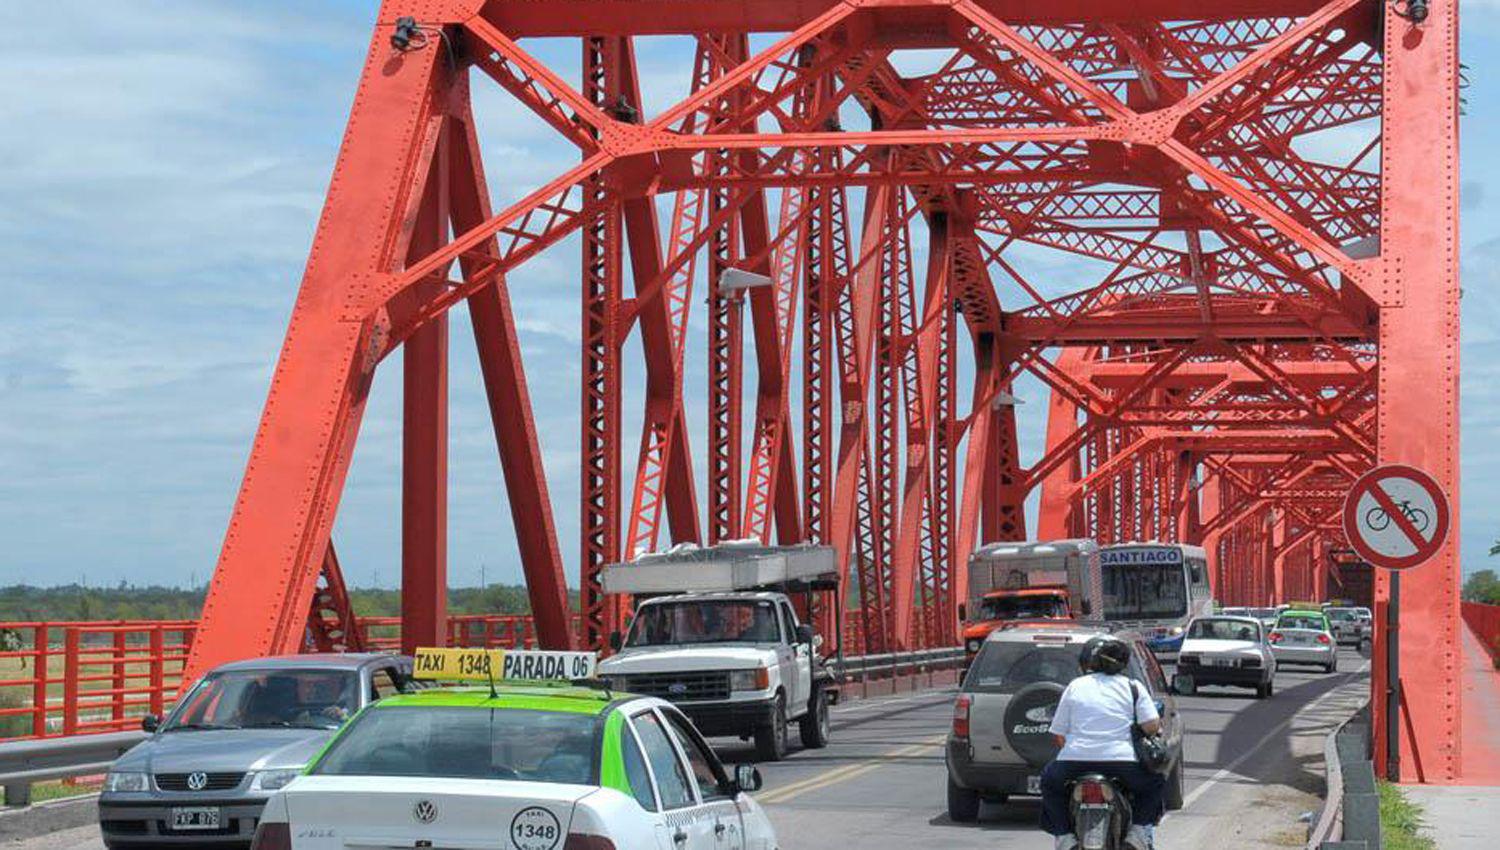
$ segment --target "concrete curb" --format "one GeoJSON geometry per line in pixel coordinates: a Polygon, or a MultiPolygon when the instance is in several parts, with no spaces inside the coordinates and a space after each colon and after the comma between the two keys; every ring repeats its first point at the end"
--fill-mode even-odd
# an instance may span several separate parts
{"type": "Polygon", "coordinates": [[[60,831],[98,823],[98,793],[93,793],[35,804],[21,808],[0,811],[0,841],[11,841],[29,839],[60,831]]]}

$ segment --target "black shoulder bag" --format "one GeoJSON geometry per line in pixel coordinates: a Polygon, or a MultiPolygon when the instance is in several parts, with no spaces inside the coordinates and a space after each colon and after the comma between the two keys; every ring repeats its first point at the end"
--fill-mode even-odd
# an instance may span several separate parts
{"type": "Polygon", "coordinates": [[[1136,708],[1138,700],[1136,682],[1130,678],[1133,723],[1131,727],[1132,743],[1137,762],[1145,769],[1154,773],[1163,774],[1168,772],[1171,762],[1171,755],[1165,737],[1159,731],[1156,735],[1147,734],[1140,725],[1136,708]]]}

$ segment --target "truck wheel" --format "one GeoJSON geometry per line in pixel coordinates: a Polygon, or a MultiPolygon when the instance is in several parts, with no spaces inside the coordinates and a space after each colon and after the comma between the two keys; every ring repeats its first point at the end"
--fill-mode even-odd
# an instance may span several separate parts
{"type": "Polygon", "coordinates": [[[1180,760],[1167,777],[1164,798],[1165,809],[1169,811],[1176,811],[1182,809],[1184,805],[1184,789],[1183,768],[1180,760]]]}
{"type": "Polygon", "coordinates": [[[803,747],[810,749],[819,749],[827,746],[830,736],[829,712],[826,692],[819,687],[814,692],[808,711],[799,721],[799,731],[803,747]]]}
{"type": "Polygon", "coordinates": [[[960,823],[971,823],[978,819],[980,804],[980,796],[977,791],[958,786],[950,775],[947,786],[947,809],[950,820],[960,823]]]}
{"type": "Polygon", "coordinates": [[[788,726],[785,705],[785,696],[778,694],[774,706],[772,723],[757,728],[755,732],[756,761],[767,762],[778,761],[785,757],[787,750],[788,726]]]}

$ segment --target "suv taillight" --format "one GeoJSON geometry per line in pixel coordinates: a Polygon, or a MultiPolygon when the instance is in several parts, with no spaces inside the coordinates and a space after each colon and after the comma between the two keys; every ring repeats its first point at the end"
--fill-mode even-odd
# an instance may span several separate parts
{"type": "Polygon", "coordinates": [[[609,838],[603,836],[574,833],[570,833],[567,837],[562,850],[615,850],[615,846],[609,838]]]}
{"type": "Polygon", "coordinates": [[[261,822],[256,830],[250,850],[291,850],[292,845],[290,835],[289,824],[284,822],[261,822]]]}
{"type": "Polygon", "coordinates": [[[968,738],[970,733],[969,723],[972,698],[966,694],[960,694],[955,701],[952,728],[952,734],[958,738],[968,738]]]}

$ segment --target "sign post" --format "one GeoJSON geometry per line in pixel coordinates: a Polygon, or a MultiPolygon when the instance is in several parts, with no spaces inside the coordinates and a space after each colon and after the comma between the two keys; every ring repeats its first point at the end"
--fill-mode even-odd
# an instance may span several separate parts
{"type": "Polygon", "coordinates": [[[1436,554],[1446,539],[1450,521],[1449,504],[1444,491],[1430,475],[1413,467],[1394,464],[1376,467],[1359,478],[1351,488],[1344,505],[1343,522],[1347,539],[1354,550],[1371,565],[1391,571],[1386,626],[1386,774],[1393,781],[1399,780],[1399,759],[1400,675],[1399,654],[1400,572],[1418,566],[1436,554]]]}

